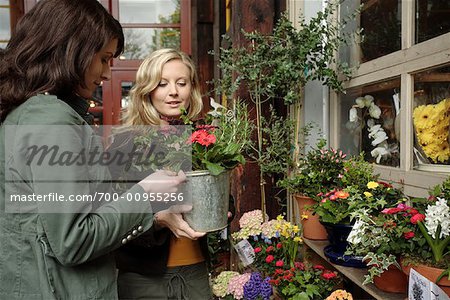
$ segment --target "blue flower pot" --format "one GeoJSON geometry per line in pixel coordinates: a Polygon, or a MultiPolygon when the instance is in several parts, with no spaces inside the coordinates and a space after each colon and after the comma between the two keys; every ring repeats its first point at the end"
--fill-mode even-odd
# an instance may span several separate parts
{"type": "Polygon", "coordinates": [[[321,222],[326,229],[328,235],[328,239],[330,243],[324,250],[325,256],[333,263],[340,265],[351,267],[361,268],[365,268],[366,264],[362,260],[362,256],[344,255],[344,254],[348,245],[347,238],[351,231],[354,225],[342,224],[334,224],[325,222],[321,222]]]}

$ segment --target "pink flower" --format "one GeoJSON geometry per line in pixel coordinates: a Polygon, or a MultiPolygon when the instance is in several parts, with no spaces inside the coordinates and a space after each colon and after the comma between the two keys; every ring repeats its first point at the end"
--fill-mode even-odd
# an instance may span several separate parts
{"type": "Polygon", "coordinates": [[[318,270],[325,270],[324,266],[320,265],[315,265],[314,264],[313,269],[318,270]]]}
{"type": "Polygon", "coordinates": [[[278,267],[282,267],[284,264],[285,263],[281,260],[278,260],[275,265],[278,267]]]}
{"type": "Polygon", "coordinates": [[[267,264],[268,262],[270,264],[272,261],[273,263],[274,257],[273,255],[268,255],[265,260],[267,264]]]}
{"type": "Polygon", "coordinates": [[[411,223],[413,224],[417,224],[418,221],[424,221],[425,219],[425,215],[418,213],[414,215],[413,215],[410,220],[411,223]]]}
{"type": "Polygon", "coordinates": [[[382,213],[387,214],[395,214],[403,210],[400,208],[385,208],[387,209],[383,209],[382,212],[382,213]]]}
{"type": "Polygon", "coordinates": [[[295,269],[296,268],[300,270],[304,270],[305,267],[303,263],[301,262],[294,262],[295,269]]]}
{"type": "Polygon", "coordinates": [[[404,234],[404,238],[406,239],[410,239],[414,237],[415,236],[414,232],[410,231],[409,232],[405,232],[404,234]]]}
{"type": "Polygon", "coordinates": [[[261,247],[257,247],[254,249],[254,253],[258,253],[262,251],[261,247]]]}

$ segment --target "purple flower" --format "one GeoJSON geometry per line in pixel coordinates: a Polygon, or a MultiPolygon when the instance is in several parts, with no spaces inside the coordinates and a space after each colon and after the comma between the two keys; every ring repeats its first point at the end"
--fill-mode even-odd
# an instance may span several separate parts
{"type": "Polygon", "coordinates": [[[269,282],[270,278],[268,277],[263,280],[261,274],[257,272],[253,272],[249,280],[244,286],[244,299],[255,300],[261,297],[265,300],[269,300],[272,293],[272,287],[269,282]]]}

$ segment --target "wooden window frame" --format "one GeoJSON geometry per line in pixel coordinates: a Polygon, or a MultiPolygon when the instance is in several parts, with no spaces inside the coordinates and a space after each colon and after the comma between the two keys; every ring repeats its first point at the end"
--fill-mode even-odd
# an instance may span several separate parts
{"type": "MultiPolygon", "coordinates": [[[[346,89],[356,88],[396,77],[401,78],[401,99],[410,99],[402,102],[400,113],[401,122],[400,135],[400,167],[391,167],[379,165],[375,165],[375,172],[380,174],[382,179],[393,181],[403,186],[406,194],[418,196],[426,196],[428,188],[442,182],[450,173],[444,173],[421,171],[414,168],[413,164],[414,156],[413,152],[414,136],[412,117],[414,92],[414,74],[422,71],[439,67],[450,63],[449,57],[450,53],[450,32],[414,45],[414,22],[415,6],[414,1],[402,1],[402,17],[401,21],[402,35],[402,49],[379,58],[361,64],[354,74],[352,79],[344,85],[346,89]]],[[[339,148],[339,130],[341,122],[340,117],[340,99],[337,93],[331,92],[330,99],[330,128],[332,129],[330,139],[330,146],[339,148]]]]}
{"type": "MultiPolygon", "coordinates": [[[[191,19],[192,17],[191,0],[181,0],[180,3],[181,16],[180,17],[180,24],[171,24],[149,23],[120,23],[124,29],[129,28],[179,28],[180,30],[181,41],[180,42],[180,50],[190,55],[192,53],[191,44],[191,19]]],[[[121,68],[121,67],[130,68],[138,68],[142,60],[122,60],[117,58],[113,60],[113,66],[121,68]]],[[[119,21],[119,0],[111,0],[111,14],[119,21]]]]}

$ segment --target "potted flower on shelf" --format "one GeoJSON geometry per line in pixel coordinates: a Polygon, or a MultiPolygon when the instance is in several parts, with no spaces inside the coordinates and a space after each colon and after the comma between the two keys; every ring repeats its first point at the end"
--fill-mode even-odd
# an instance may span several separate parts
{"type": "MultiPolygon", "coordinates": [[[[347,266],[360,267],[365,267],[366,265],[361,256],[355,256],[344,253],[348,246],[347,238],[351,238],[351,233],[354,227],[358,228],[359,223],[355,223],[354,215],[359,213],[363,215],[374,216],[378,215],[385,207],[390,207],[402,201],[403,195],[401,191],[384,182],[378,181],[371,181],[367,182],[364,188],[356,181],[354,185],[349,185],[342,189],[336,189],[322,195],[322,199],[315,209],[321,220],[327,230],[330,243],[324,250],[326,256],[334,263],[347,266]]],[[[353,165],[366,164],[361,158],[356,159],[357,163],[353,165]]],[[[349,161],[350,165],[353,162],[349,161]]]]}
{"type": "Polygon", "coordinates": [[[303,237],[314,240],[327,240],[325,228],[319,222],[318,216],[314,212],[313,207],[319,199],[320,195],[331,189],[342,187],[342,177],[344,173],[344,161],[346,154],[339,150],[325,148],[326,143],[325,140],[319,140],[317,147],[308,152],[305,157],[301,157],[296,166],[296,171],[289,177],[279,181],[277,184],[281,187],[287,188],[292,193],[293,193],[298,205],[301,218],[301,223],[303,230],[303,237]]]}

